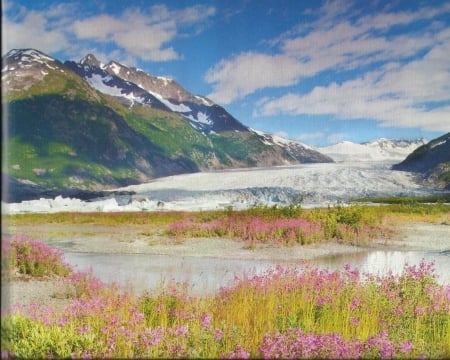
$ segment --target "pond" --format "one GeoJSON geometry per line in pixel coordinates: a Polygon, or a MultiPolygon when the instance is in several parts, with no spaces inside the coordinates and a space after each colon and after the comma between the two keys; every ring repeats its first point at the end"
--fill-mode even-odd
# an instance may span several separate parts
{"type": "MultiPolygon", "coordinates": [[[[123,288],[132,289],[137,293],[158,288],[162,283],[185,283],[190,293],[195,294],[213,293],[221,287],[232,284],[235,278],[253,274],[260,274],[278,264],[284,266],[301,266],[300,263],[253,260],[227,259],[200,257],[136,254],[107,254],[71,252],[64,252],[66,261],[77,270],[87,270],[91,268],[94,275],[108,283],[116,282],[123,288]]],[[[434,262],[438,281],[443,284],[450,284],[450,255],[449,251],[438,252],[375,250],[360,253],[318,258],[307,262],[318,267],[333,270],[342,270],[345,264],[349,264],[353,268],[357,268],[363,273],[378,274],[383,275],[390,271],[394,274],[400,274],[406,263],[410,265],[418,265],[423,259],[426,263],[434,262]]]]}

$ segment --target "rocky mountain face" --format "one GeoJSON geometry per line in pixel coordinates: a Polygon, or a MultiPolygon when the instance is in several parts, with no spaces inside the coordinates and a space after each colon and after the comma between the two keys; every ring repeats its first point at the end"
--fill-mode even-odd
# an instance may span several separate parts
{"type": "Polygon", "coordinates": [[[317,150],[329,156],[334,160],[339,162],[352,161],[398,162],[404,159],[413,151],[420,146],[427,144],[425,139],[408,140],[386,139],[382,138],[377,140],[360,144],[347,141],[342,142],[331,146],[319,148],[317,150]]]}
{"type": "Polygon", "coordinates": [[[393,169],[398,170],[415,172],[421,175],[425,180],[441,186],[449,190],[450,190],[450,133],[446,134],[427,143],[418,148],[413,152],[403,161],[393,166],[393,169]]]}
{"type": "Polygon", "coordinates": [[[207,170],[243,167],[285,165],[309,162],[333,162],[330,158],[302,144],[254,131],[241,123],[220,106],[205,97],[191,94],[173,80],[148,74],[140,70],[114,62],[102,64],[92,55],[87,55],[79,62],[61,62],[35,49],[11,50],[2,60],[3,115],[7,120],[3,142],[5,159],[2,170],[5,179],[9,179],[15,192],[20,193],[21,184],[35,194],[51,191],[100,190],[145,182],[158,177],[207,170]]]}

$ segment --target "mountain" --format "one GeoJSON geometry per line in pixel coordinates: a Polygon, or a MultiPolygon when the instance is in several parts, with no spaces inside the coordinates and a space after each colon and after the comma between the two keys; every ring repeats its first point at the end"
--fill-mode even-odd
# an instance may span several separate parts
{"type": "Polygon", "coordinates": [[[283,148],[286,155],[291,158],[296,159],[302,163],[321,163],[334,162],[331,157],[327,156],[320,152],[307,145],[272,134],[268,134],[254,129],[249,129],[258,135],[259,135],[265,144],[271,146],[279,146],[283,148]]]}
{"type": "Polygon", "coordinates": [[[105,65],[98,61],[93,54],[88,54],[78,63],[69,60],[64,64],[82,77],[94,88],[103,93],[122,98],[126,105],[131,108],[136,104],[148,105],[152,107],[179,114],[191,124],[195,129],[209,133],[213,131],[217,132],[224,131],[248,131],[248,129],[229,114],[223,108],[204,97],[191,94],[174,81],[168,78],[151,76],[141,70],[123,65],[114,61],[105,65]]]}
{"type": "Polygon", "coordinates": [[[71,191],[75,189],[96,191],[145,182],[158,177],[216,169],[296,164],[306,162],[332,162],[330,158],[302,144],[286,141],[250,129],[233,117],[223,108],[205,97],[191,94],[173,80],[150,75],[140,70],[112,61],[105,66],[90,53],[77,63],[72,61],[63,63],[35,49],[23,49],[9,51],[2,59],[2,101],[3,117],[7,119],[4,129],[2,175],[19,195],[21,184],[37,196],[41,193],[71,191]]]}
{"type": "Polygon", "coordinates": [[[450,190],[450,132],[444,135],[431,141],[426,144],[419,147],[413,152],[402,162],[393,166],[393,169],[398,170],[415,172],[421,174],[424,179],[438,185],[450,190]]]}
{"type": "Polygon", "coordinates": [[[413,151],[420,146],[426,143],[426,139],[406,140],[386,139],[382,138],[371,142],[360,143],[360,144],[347,141],[342,142],[331,146],[318,148],[316,149],[321,153],[326,154],[334,160],[339,162],[358,161],[397,162],[404,159],[413,151]]]}

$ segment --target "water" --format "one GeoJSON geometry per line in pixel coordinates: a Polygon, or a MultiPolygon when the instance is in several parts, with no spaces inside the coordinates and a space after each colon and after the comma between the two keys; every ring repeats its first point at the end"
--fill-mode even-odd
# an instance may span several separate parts
{"type": "MultiPolygon", "coordinates": [[[[241,277],[252,274],[260,274],[278,264],[285,266],[300,266],[300,264],[266,261],[174,256],[139,254],[108,254],[65,252],[65,260],[77,270],[87,270],[92,267],[93,274],[108,283],[116,282],[124,288],[132,289],[138,293],[156,288],[163,283],[185,283],[191,293],[203,294],[216,292],[220,287],[232,284],[236,277],[241,277]]],[[[332,270],[342,270],[345,264],[349,264],[353,268],[358,268],[361,272],[382,275],[387,273],[400,274],[404,268],[404,264],[417,265],[422,261],[435,263],[436,273],[441,284],[450,284],[450,255],[448,251],[438,252],[410,251],[391,251],[378,250],[353,254],[319,258],[308,262],[320,268],[326,268],[332,270]]]]}

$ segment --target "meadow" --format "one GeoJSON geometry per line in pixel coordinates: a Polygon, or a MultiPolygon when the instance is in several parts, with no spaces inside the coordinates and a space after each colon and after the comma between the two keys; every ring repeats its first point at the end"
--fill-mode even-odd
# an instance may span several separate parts
{"type": "MultiPolygon", "coordinates": [[[[65,264],[61,253],[47,245],[26,236],[14,235],[2,237],[2,274],[18,272],[34,278],[56,277],[61,279],[61,290],[53,296],[65,297],[69,304],[61,311],[42,304],[15,306],[2,314],[1,333],[2,357],[39,358],[321,358],[450,358],[450,285],[440,285],[436,280],[432,264],[425,263],[415,266],[406,265],[401,275],[372,276],[346,265],[341,271],[322,270],[305,265],[295,268],[275,267],[262,274],[235,279],[234,283],[213,294],[191,295],[184,284],[169,284],[140,295],[103,283],[88,272],[76,272],[65,264]]],[[[384,236],[390,236],[391,225],[401,221],[449,221],[449,207],[445,205],[396,204],[382,207],[357,206],[322,209],[304,209],[295,205],[281,208],[258,207],[243,211],[232,210],[191,213],[75,214],[71,213],[44,215],[17,215],[9,218],[10,223],[47,221],[76,224],[148,224],[149,231],[158,231],[177,238],[192,236],[220,237],[225,236],[240,238],[250,247],[259,243],[272,243],[279,246],[288,246],[325,241],[338,241],[355,244],[366,243],[384,236]]]]}

